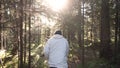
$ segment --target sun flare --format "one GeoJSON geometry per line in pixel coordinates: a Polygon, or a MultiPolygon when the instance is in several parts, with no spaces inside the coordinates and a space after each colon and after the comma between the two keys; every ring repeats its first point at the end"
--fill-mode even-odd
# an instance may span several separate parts
{"type": "Polygon", "coordinates": [[[57,11],[64,9],[67,4],[67,0],[46,0],[46,1],[52,10],[57,11]]]}

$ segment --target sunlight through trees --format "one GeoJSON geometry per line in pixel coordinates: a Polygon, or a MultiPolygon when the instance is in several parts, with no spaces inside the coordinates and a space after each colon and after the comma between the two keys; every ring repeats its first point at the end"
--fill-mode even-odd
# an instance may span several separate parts
{"type": "Polygon", "coordinates": [[[0,68],[47,68],[47,62],[44,57],[43,54],[43,48],[46,42],[53,34],[55,30],[60,29],[65,37],[69,41],[70,47],[70,52],[68,58],[68,60],[69,68],[119,68],[120,66],[120,35],[120,5],[120,1],[118,0],[66,0],[0,0],[0,68]]]}

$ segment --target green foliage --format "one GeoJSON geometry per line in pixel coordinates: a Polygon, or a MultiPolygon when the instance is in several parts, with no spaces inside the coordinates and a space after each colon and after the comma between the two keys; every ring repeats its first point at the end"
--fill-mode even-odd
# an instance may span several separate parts
{"type": "Polygon", "coordinates": [[[32,55],[31,53],[32,58],[31,56],[32,62],[33,63],[31,63],[33,68],[45,68],[46,67],[46,63],[45,58],[41,55],[43,55],[43,45],[41,44],[42,45],[38,45],[36,48],[36,45],[32,51],[32,55]]]}
{"type": "Polygon", "coordinates": [[[17,65],[18,61],[18,56],[16,55],[13,57],[9,57],[9,59],[10,61],[7,60],[6,65],[5,63],[5,68],[17,68],[18,64],[17,65]]]}
{"type": "MultiPolygon", "coordinates": [[[[103,59],[97,59],[99,60],[94,60],[86,62],[84,66],[84,68],[114,68],[114,65],[111,65],[110,63],[103,59]]],[[[83,65],[81,63],[78,68],[83,68],[83,65]]]]}

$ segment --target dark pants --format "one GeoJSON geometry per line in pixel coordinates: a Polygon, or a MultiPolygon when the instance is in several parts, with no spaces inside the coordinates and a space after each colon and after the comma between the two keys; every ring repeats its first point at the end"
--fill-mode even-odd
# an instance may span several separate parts
{"type": "Polygon", "coordinates": [[[58,68],[56,67],[49,67],[52,68],[58,68]]]}

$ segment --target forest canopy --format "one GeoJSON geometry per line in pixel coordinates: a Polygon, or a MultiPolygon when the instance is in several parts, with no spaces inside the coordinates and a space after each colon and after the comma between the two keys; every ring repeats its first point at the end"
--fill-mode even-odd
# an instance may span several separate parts
{"type": "Polygon", "coordinates": [[[47,68],[47,62],[43,56],[43,48],[46,42],[53,34],[55,30],[59,29],[63,32],[63,36],[69,41],[70,49],[68,50],[70,50],[68,58],[68,64],[69,68],[119,68],[120,66],[120,13],[120,1],[118,0],[0,0],[0,67],[3,68],[47,68]]]}

